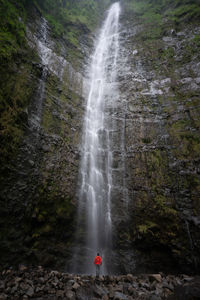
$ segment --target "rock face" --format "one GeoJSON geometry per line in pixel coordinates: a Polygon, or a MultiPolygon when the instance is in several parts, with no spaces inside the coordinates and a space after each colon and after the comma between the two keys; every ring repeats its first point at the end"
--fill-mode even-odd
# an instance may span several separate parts
{"type": "Polygon", "coordinates": [[[199,199],[199,116],[198,97],[200,91],[199,74],[200,59],[196,42],[194,37],[199,34],[200,28],[196,25],[184,26],[174,29],[167,23],[163,25],[163,32],[156,38],[148,38],[148,30],[147,25],[139,23],[133,12],[129,12],[125,6],[121,19],[121,47],[119,73],[121,103],[124,103],[117,115],[119,119],[119,131],[124,131],[124,148],[117,151],[117,141],[115,145],[115,161],[114,180],[116,185],[113,194],[115,211],[114,216],[116,231],[115,239],[119,265],[124,267],[120,271],[126,273],[135,270],[145,271],[176,270],[198,270],[200,253],[200,241],[199,230],[200,222],[199,199]],[[124,181],[119,183],[119,179],[123,169],[124,175],[124,181]]]}
{"type": "MultiPolygon", "coordinates": [[[[39,261],[46,265],[50,264],[64,266],[63,260],[68,255],[67,251],[73,231],[73,227],[75,207],[75,200],[79,159],[79,148],[81,140],[83,107],[84,103],[83,92],[85,81],[83,74],[79,73],[80,67],[76,71],[70,62],[66,61],[67,48],[63,40],[54,38],[47,22],[36,10],[31,9],[26,27],[26,36],[28,45],[35,53],[35,60],[26,62],[29,69],[28,78],[24,80],[26,85],[35,85],[31,96],[29,104],[24,112],[26,129],[16,156],[10,163],[9,169],[5,165],[4,176],[1,181],[1,186],[2,238],[2,265],[16,257],[16,264],[20,262],[18,253],[22,253],[23,261],[39,261]],[[58,257],[62,257],[61,262],[58,257]]],[[[18,72],[21,73],[24,66],[22,61],[18,72]]],[[[83,51],[87,51],[86,44],[83,51]]]]}
{"type": "Polygon", "coordinates": [[[138,276],[134,276],[131,274],[124,276],[101,276],[97,278],[93,276],[86,276],[70,275],[65,273],[61,273],[57,271],[47,271],[40,267],[36,269],[14,272],[10,270],[4,271],[0,274],[0,300],[11,299],[78,299],[82,300],[87,299],[100,299],[129,300],[133,299],[142,300],[159,300],[166,299],[170,300],[177,299],[199,299],[200,295],[199,284],[199,277],[190,277],[186,275],[175,276],[160,274],[145,274],[138,276]]]}

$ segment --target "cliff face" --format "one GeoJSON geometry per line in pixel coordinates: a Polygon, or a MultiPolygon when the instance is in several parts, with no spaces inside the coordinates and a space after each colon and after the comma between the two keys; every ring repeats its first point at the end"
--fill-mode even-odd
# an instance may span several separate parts
{"type": "MultiPolygon", "coordinates": [[[[1,182],[1,265],[19,264],[20,262],[41,263],[47,266],[56,266],[60,268],[64,266],[73,231],[75,204],[79,157],[79,147],[81,142],[82,122],[82,117],[84,109],[84,93],[86,82],[83,71],[85,69],[84,64],[91,49],[91,41],[90,31],[84,24],[78,23],[76,31],[82,34],[80,40],[73,39],[70,44],[69,38],[56,34],[53,28],[42,15],[37,6],[30,4],[26,8],[26,21],[21,20],[24,32],[24,46],[20,48],[23,54],[15,53],[10,60],[4,58],[4,67],[1,74],[7,78],[2,79],[1,85],[4,89],[2,97],[7,104],[7,109],[2,108],[1,121],[1,135],[3,143],[2,147],[1,182]],[[19,120],[14,119],[14,115],[6,116],[12,109],[19,120]],[[84,54],[84,60],[79,57],[84,54]],[[8,81],[7,86],[3,85],[8,81]],[[74,44],[79,43],[79,47],[74,44]],[[7,124],[3,121],[7,119],[7,124]]],[[[67,27],[73,31],[73,23],[67,27]]]]}
{"type": "MultiPolygon", "coordinates": [[[[200,37],[200,28],[198,18],[190,7],[180,10],[180,5],[163,7],[157,12],[152,11],[158,4],[147,1],[141,2],[148,6],[148,14],[138,1],[122,1],[119,62],[118,72],[119,94],[116,105],[115,118],[116,130],[113,136],[113,175],[112,210],[114,229],[114,245],[113,260],[117,270],[122,273],[140,271],[176,271],[193,272],[199,265],[200,250],[199,161],[199,120],[200,62],[199,57],[200,37]]],[[[1,139],[3,146],[1,146],[1,243],[1,266],[23,263],[41,264],[62,269],[70,254],[75,226],[76,197],[84,105],[84,96],[87,92],[87,83],[86,64],[92,49],[92,32],[95,28],[90,28],[79,22],[74,25],[71,19],[66,28],[71,28],[67,34],[49,16],[43,17],[40,4],[32,6],[28,0],[26,22],[21,15],[18,24],[25,36],[20,43],[16,53],[12,52],[8,58],[0,51],[4,63],[1,68],[1,139]]],[[[191,1],[191,5],[195,6],[195,1],[191,1]]]]}
{"type": "MultiPolygon", "coordinates": [[[[121,19],[121,57],[126,57],[119,71],[120,98],[124,103],[119,116],[120,131],[124,127],[124,150],[116,155],[116,171],[120,177],[122,162],[124,160],[124,185],[115,180],[116,184],[115,198],[117,202],[116,209],[116,248],[119,254],[119,264],[124,267],[122,271],[129,272],[134,269],[140,271],[180,270],[185,271],[194,271],[199,264],[199,245],[200,240],[199,231],[200,222],[199,211],[199,97],[200,88],[199,35],[200,30],[199,23],[195,21],[195,16],[189,23],[187,13],[183,14],[185,22],[173,23],[165,14],[165,6],[162,11],[163,17],[162,22],[157,23],[156,18],[146,23],[141,19],[145,14],[137,14],[137,0],[132,11],[129,2],[124,7],[121,19]],[[125,186],[122,192],[121,185],[125,186]]],[[[167,8],[173,13],[176,9],[169,4],[167,8]]]]}

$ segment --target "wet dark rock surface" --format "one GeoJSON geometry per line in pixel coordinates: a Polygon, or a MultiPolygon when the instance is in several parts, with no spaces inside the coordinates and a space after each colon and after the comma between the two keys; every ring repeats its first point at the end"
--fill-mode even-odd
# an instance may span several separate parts
{"type": "Polygon", "coordinates": [[[79,68],[74,68],[71,62],[66,61],[67,50],[63,40],[52,38],[50,27],[45,19],[33,9],[29,14],[26,26],[26,37],[28,45],[35,55],[27,60],[25,67],[21,61],[18,72],[24,77],[19,89],[28,95],[28,102],[23,113],[23,124],[24,132],[15,155],[11,156],[10,160],[1,164],[0,178],[1,228],[1,260],[0,265],[4,266],[8,261],[13,260],[18,264],[19,252],[24,256],[24,262],[33,261],[43,261],[44,265],[49,264],[64,266],[68,254],[68,250],[74,229],[75,203],[79,161],[79,147],[81,142],[82,124],[82,117],[84,109],[84,102],[82,89],[84,79],[79,68]],[[59,43],[60,52],[55,50],[59,43]],[[61,260],[55,258],[60,253],[61,260]],[[31,96],[28,89],[32,90],[31,96]],[[25,75],[21,70],[25,70],[25,75]]]}
{"type": "Polygon", "coordinates": [[[111,299],[118,300],[129,300],[133,299],[142,300],[195,300],[200,299],[200,278],[183,275],[176,275],[178,276],[159,274],[141,274],[136,276],[131,274],[115,276],[101,276],[97,279],[95,276],[83,275],[74,275],[63,273],[56,271],[51,271],[45,270],[41,267],[29,271],[27,268],[22,266],[19,271],[5,270],[0,273],[0,300],[29,299],[41,300],[44,299],[64,299],[81,300],[100,299],[107,300],[111,299]]]}
{"type": "Polygon", "coordinates": [[[199,110],[199,94],[200,90],[199,79],[200,75],[199,70],[200,61],[198,47],[193,41],[200,31],[200,27],[195,24],[183,24],[178,28],[172,28],[172,24],[164,24],[162,34],[156,38],[148,37],[148,25],[138,24],[131,13],[123,11],[121,18],[120,48],[118,77],[120,94],[119,107],[116,112],[117,129],[113,137],[114,159],[113,184],[114,188],[112,192],[113,200],[113,221],[115,225],[114,239],[115,247],[121,273],[127,273],[137,270],[141,272],[158,272],[162,270],[167,273],[171,270],[185,272],[198,272],[199,268],[200,247],[199,222],[200,218],[199,201],[199,124],[198,120],[199,110]],[[119,145],[119,141],[123,135],[123,146],[119,145]]]}

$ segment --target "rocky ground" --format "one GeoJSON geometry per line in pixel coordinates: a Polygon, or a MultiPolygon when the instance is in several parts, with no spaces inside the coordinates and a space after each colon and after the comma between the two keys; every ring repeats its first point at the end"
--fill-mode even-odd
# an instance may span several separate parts
{"type": "MultiPolygon", "coordinates": [[[[128,1],[124,0],[120,18],[119,55],[117,62],[117,81],[116,106],[110,119],[116,126],[116,130],[112,131],[113,164],[112,169],[112,233],[113,252],[111,264],[120,274],[137,273],[157,273],[161,270],[166,273],[191,273],[200,269],[200,147],[199,122],[200,108],[199,102],[200,88],[200,29],[199,18],[194,19],[199,8],[192,4],[198,0],[128,1]],[[146,3],[152,3],[151,10],[147,4],[137,12],[137,5],[142,7],[146,3]]],[[[22,22],[18,4],[26,1],[10,1],[0,0],[5,8],[0,20],[5,28],[5,51],[0,52],[6,54],[7,50],[16,53],[6,64],[0,64],[0,102],[1,119],[0,176],[0,269],[7,269],[10,265],[16,266],[20,263],[44,266],[64,272],[65,264],[70,265],[75,247],[80,247],[74,239],[75,233],[79,174],[84,109],[88,86],[88,64],[96,31],[85,32],[85,26],[81,29],[80,42],[75,47],[53,31],[51,22],[47,21],[35,5],[26,8],[27,20],[22,22]],[[25,42],[15,47],[16,31],[19,27],[18,37],[24,36],[25,42]],[[8,13],[12,2],[14,14],[8,13]]],[[[68,23],[66,29],[72,39],[81,25],[68,23]]],[[[87,234],[80,229],[82,244],[87,234]]],[[[54,1],[28,1],[40,4],[54,1]]],[[[85,1],[68,1],[71,5],[85,1]]],[[[101,4],[104,0],[95,2],[101,4]]]]}
{"type": "Polygon", "coordinates": [[[70,299],[75,300],[98,299],[109,300],[107,299],[122,300],[129,300],[133,299],[142,300],[160,300],[164,299],[173,300],[193,300],[200,299],[200,277],[196,276],[194,277],[186,275],[165,275],[161,273],[157,274],[142,274],[135,276],[131,274],[115,276],[101,276],[97,279],[95,276],[81,275],[76,275],[46,270],[41,267],[36,269],[28,270],[25,266],[21,266],[18,271],[9,270],[5,270],[0,273],[0,300],[16,299],[33,299],[37,300],[48,299],[70,299]]]}

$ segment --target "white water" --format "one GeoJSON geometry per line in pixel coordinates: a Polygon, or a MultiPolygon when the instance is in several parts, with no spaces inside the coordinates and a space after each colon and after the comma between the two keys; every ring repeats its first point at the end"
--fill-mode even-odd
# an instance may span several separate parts
{"type": "Polygon", "coordinates": [[[42,116],[43,103],[45,91],[46,78],[47,72],[48,60],[46,57],[45,45],[47,41],[47,21],[43,18],[42,17],[40,31],[39,33],[41,38],[37,40],[38,52],[42,62],[44,64],[44,68],[43,68],[41,77],[38,84],[38,88],[35,95],[35,100],[33,104],[30,108],[29,119],[29,126],[32,131],[34,131],[37,136],[40,129],[41,120],[42,116]]]}
{"type": "Polygon", "coordinates": [[[41,123],[43,107],[44,103],[45,95],[45,89],[47,76],[49,71],[53,73],[58,77],[60,81],[62,81],[65,67],[67,63],[65,59],[61,56],[56,55],[56,54],[50,47],[51,41],[48,34],[49,29],[48,27],[48,23],[46,19],[42,17],[41,20],[39,29],[34,36],[31,31],[27,27],[27,35],[29,44],[32,48],[36,45],[39,56],[41,60],[42,72],[41,77],[38,83],[38,88],[35,94],[35,100],[33,104],[30,108],[29,119],[29,126],[32,131],[35,131],[35,135],[39,132],[41,123]]]}
{"type": "Polygon", "coordinates": [[[80,249],[83,255],[85,264],[82,268],[82,272],[87,273],[94,273],[93,260],[97,252],[100,252],[104,262],[102,269],[103,273],[108,272],[108,257],[105,255],[111,251],[112,243],[112,207],[111,203],[112,181],[112,157],[111,140],[113,128],[112,114],[115,104],[117,93],[116,75],[117,71],[117,62],[119,47],[119,34],[118,30],[119,22],[120,7],[119,3],[114,3],[110,8],[108,12],[107,17],[103,25],[92,57],[90,69],[90,85],[85,116],[83,141],[82,150],[81,177],[81,185],[79,199],[79,226],[84,226],[84,232],[86,233],[84,237],[84,249],[80,249]],[[80,220],[83,220],[82,224],[80,220]]]}
{"type": "Polygon", "coordinates": [[[46,67],[52,72],[61,80],[62,80],[64,69],[67,63],[65,59],[61,56],[59,56],[51,49],[49,44],[50,42],[48,38],[48,24],[46,19],[42,18],[41,28],[40,29],[39,36],[37,39],[37,43],[38,53],[41,58],[42,64],[46,67]]]}

